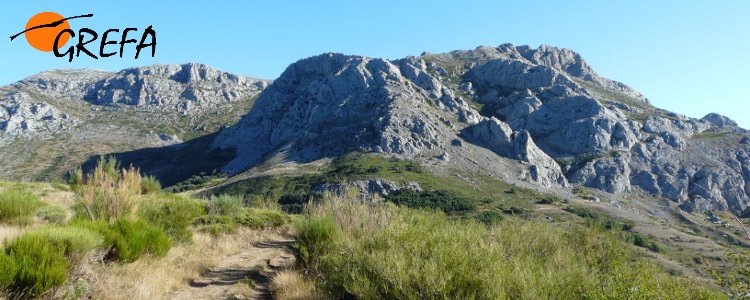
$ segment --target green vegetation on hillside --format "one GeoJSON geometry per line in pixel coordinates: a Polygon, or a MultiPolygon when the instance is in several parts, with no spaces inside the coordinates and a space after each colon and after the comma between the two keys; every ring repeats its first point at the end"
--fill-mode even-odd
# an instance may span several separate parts
{"type": "Polygon", "coordinates": [[[724,298],[696,282],[671,276],[654,265],[639,259],[631,247],[621,240],[618,230],[602,230],[598,228],[579,225],[562,228],[543,222],[511,218],[490,226],[476,222],[452,219],[439,212],[404,208],[386,204],[371,206],[339,200],[309,207],[306,216],[298,225],[299,238],[295,250],[306,270],[329,297],[340,298],[379,299],[666,299],[719,299],[724,298]]]}
{"type": "Polygon", "coordinates": [[[173,245],[191,242],[194,226],[203,218],[229,219],[231,224],[259,229],[281,226],[287,222],[288,218],[279,212],[245,207],[242,198],[218,197],[225,200],[202,201],[187,197],[161,193],[156,180],[144,179],[135,168],[121,169],[114,159],[102,159],[91,173],[74,172],[69,189],[75,195],[74,218],[67,223],[67,211],[61,207],[45,203],[28,190],[36,184],[0,184],[0,221],[14,224],[17,219],[27,219],[36,226],[7,241],[0,254],[0,298],[7,297],[11,299],[42,298],[61,297],[57,289],[76,277],[70,277],[86,265],[96,262],[120,264],[134,262],[145,256],[164,257],[173,245]]]}
{"type": "Polygon", "coordinates": [[[24,188],[13,187],[6,190],[0,191],[0,223],[4,223],[27,224],[33,222],[29,219],[32,218],[37,210],[44,205],[39,199],[39,198],[24,188]]]}
{"type": "MultiPolygon", "coordinates": [[[[526,212],[533,208],[533,203],[545,197],[534,191],[512,185],[496,179],[481,175],[477,175],[466,178],[455,175],[436,175],[429,172],[416,162],[380,156],[353,153],[333,160],[329,166],[315,174],[268,176],[253,177],[208,191],[212,194],[242,195],[248,204],[273,207],[279,205],[289,212],[300,213],[303,205],[310,200],[320,196],[312,193],[313,188],[325,183],[345,183],[356,180],[375,179],[383,179],[403,184],[411,182],[417,182],[425,192],[422,196],[429,198],[429,193],[439,193],[443,196],[451,198],[450,202],[463,208],[450,211],[473,216],[485,212],[515,213],[526,212]]],[[[399,200],[397,195],[393,197],[396,201],[407,202],[416,205],[409,197],[399,200]]]]}

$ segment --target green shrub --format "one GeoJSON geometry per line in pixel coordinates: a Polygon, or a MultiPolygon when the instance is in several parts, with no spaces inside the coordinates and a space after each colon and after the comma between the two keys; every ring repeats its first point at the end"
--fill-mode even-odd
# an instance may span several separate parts
{"type": "Polygon", "coordinates": [[[144,221],[132,221],[125,219],[121,219],[112,224],[102,221],[78,221],[75,226],[90,229],[99,233],[103,236],[105,247],[109,249],[106,257],[110,259],[126,262],[132,262],[147,254],[158,257],[166,255],[171,245],[169,237],[159,228],[144,221]]]}
{"type": "Polygon", "coordinates": [[[209,214],[213,214],[233,216],[240,212],[244,206],[244,202],[241,197],[226,195],[222,195],[218,196],[212,196],[209,200],[207,206],[209,214]]]}
{"type": "Polygon", "coordinates": [[[53,288],[61,285],[67,280],[69,264],[65,256],[66,249],[63,244],[53,242],[41,235],[22,235],[9,245],[7,251],[10,256],[14,259],[17,266],[17,270],[13,280],[12,290],[27,296],[31,295],[38,296],[53,288]]]}
{"type": "Polygon", "coordinates": [[[238,225],[235,219],[231,217],[227,216],[219,215],[205,215],[200,217],[199,217],[194,220],[194,225],[199,226],[199,230],[210,234],[213,236],[218,236],[226,234],[231,234],[236,232],[238,225]]]}
{"type": "Polygon", "coordinates": [[[557,203],[562,202],[561,199],[555,196],[550,195],[546,195],[536,203],[541,204],[546,204],[548,205],[557,203]]]}
{"type": "Polygon", "coordinates": [[[141,193],[144,194],[151,194],[158,193],[162,188],[161,184],[156,177],[152,176],[144,176],[146,177],[142,177],[141,184],[141,193]]]}
{"type": "MultiPolygon", "coordinates": [[[[9,222],[19,224],[19,220],[28,219],[33,216],[36,210],[44,204],[39,199],[39,198],[30,192],[22,188],[10,188],[6,190],[0,191],[0,222],[9,222]]],[[[21,222],[22,225],[27,222],[21,222]]]]}
{"type": "Polygon", "coordinates": [[[446,213],[452,213],[470,211],[476,209],[476,203],[470,199],[461,196],[455,193],[448,191],[425,191],[419,192],[408,189],[402,189],[386,197],[387,200],[396,204],[406,206],[412,208],[427,208],[441,210],[446,213]]]}
{"type": "Polygon", "coordinates": [[[172,195],[162,195],[143,200],[140,205],[138,215],[143,219],[159,227],[173,240],[177,242],[187,242],[191,240],[192,235],[191,226],[195,218],[206,214],[205,207],[202,203],[196,200],[172,195]]]}
{"type": "Polygon", "coordinates": [[[310,216],[300,220],[296,223],[297,235],[297,241],[293,246],[295,254],[302,264],[309,267],[314,267],[314,262],[320,254],[325,253],[325,248],[336,235],[337,231],[337,227],[335,221],[332,217],[324,216],[310,216]]]}
{"type": "Polygon", "coordinates": [[[4,252],[0,252],[0,297],[2,297],[2,292],[6,290],[12,284],[16,274],[17,270],[17,266],[15,260],[4,252]]]}
{"type": "Polygon", "coordinates": [[[27,232],[16,239],[12,244],[21,243],[31,244],[35,241],[42,241],[53,244],[64,250],[65,255],[69,258],[75,256],[81,256],[91,251],[102,247],[104,241],[101,235],[94,231],[84,228],[72,226],[53,226],[27,232]]]}
{"type": "Polygon", "coordinates": [[[566,211],[574,214],[586,219],[598,220],[601,218],[599,213],[598,213],[591,209],[585,207],[575,206],[570,206],[563,209],[566,211]]]}
{"type": "Polygon", "coordinates": [[[246,208],[236,216],[237,223],[255,229],[261,229],[269,227],[277,227],[282,225],[286,222],[283,214],[277,211],[260,209],[250,208],[246,208]]]}
{"type": "Polygon", "coordinates": [[[503,216],[500,212],[494,211],[486,211],[477,215],[475,218],[480,222],[487,225],[493,225],[498,223],[503,220],[503,216]]]}
{"type": "Polygon", "coordinates": [[[653,252],[661,252],[662,250],[661,246],[656,242],[650,239],[650,238],[639,233],[631,233],[631,237],[633,245],[644,248],[648,249],[653,252]]]}
{"type": "Polygon", "coordinates": [[[46,222],[52,224],[57,224],[59,225],[65,223],[68,215],[67,211],[65,208],[58,206],[51,205],[49,206],[45,206],[41,208],[37,211],[37,216],[46,222]]]}

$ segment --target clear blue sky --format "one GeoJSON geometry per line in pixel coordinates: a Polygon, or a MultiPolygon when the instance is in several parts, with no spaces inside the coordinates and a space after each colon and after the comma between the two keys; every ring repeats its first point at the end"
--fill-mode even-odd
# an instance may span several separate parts
{"type": "Polygon", "coordinates": [[[631,85],[649,97],[656,106],[699,118],[709,112],[718,112],[729,116],[750,129],[750,1],[577,1],[440,1],[248,1],[149,1],[141,0],[119,1],[122,5],[109,1],[73,0],[13,0],[0,3],[0,30],[4,35],[0,48],[0,85],[8,84],[46,69],[59,68],[90,68],[117,70],[133,66],[160,63],[202,62],[229,72],[269,79],[277,77],[287,65],[301,58],[331,51],[385,58],[399,58],[427,51],[436,53],[459,49],[472,49],[480,45],[498,45],[506,42],[536,46],[543,43],[577,50],[602,75],[631,85]],[[70,25],[75,29],[85,26],[101,32],[109,28],[137,27],[142,30],[150,24],[156,29],[158,40],[157,57],[132,60],[133,48],[125,49],[129,59],[112,58],[95,60],[83,57],[71,63],[32,49],[21,36],[11,43],[8,36],[21,31],[29,18],[40,11],[54,11],[67,17],[87,13],[96,14],[93,19],[73,20],[70,25]]]}

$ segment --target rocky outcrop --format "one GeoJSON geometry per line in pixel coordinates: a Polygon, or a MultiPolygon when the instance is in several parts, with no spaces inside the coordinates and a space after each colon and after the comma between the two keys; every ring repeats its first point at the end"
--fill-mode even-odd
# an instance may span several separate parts
{"type": "Polygon", "coordinates": [[[254,165],[271,152],[287,149],[301,159],[313,160],[328,155],[334,155],[356,150],[388,153],[410,157],[415,157],[428,152],[442,151],[455,134],[455,129],[451,128],[450,121],[443,117],[440,112],[452,112],[468,122],[479,118],[477,113],[469,109],[465,102],[456,97],[436,81],[426,75],[423,65],[412,65],[409,61],[391,62],[387,60],[337,54],[326,54],[298,61],[289,67],[257,100],[255,108],[236,125],[226,130],[216,139],[215,146],[223,148],[237,148],[239,155],[225,170],[235,172],[254,165]]]}
{"type": "Polygon", "coordinates": [[[0,144],[3,144],[16,137],[37,133],[44,134],[51,134],[67,130],[78,124],[78,120],[66,114],[61,112],[46,102],[35,100],[27,94],[22,92],[14,92],[4,95],[0,100],[0,137],[0,144]]]}
{"type": "Polygon", "coordinates": [[[183,65],[161,65],[123,70],[97,82],[86,92],[85,100],[100,105],[107,105],[118,104],[175,108],[188,113],[204,107],[251,97],[257,94],[267,86],[268,81],[239,76],[215,70],[205,65],[199,64],[187,64],[183,65]]]}
{"type": "MultiPolygon", "coordinates": [[[[210,147],[236,150],[237,156],[223,170],[234,175],[270,159],[306,162],[354,151],[381,153],[416,160],[436,168],[475,169],[510,180],[516,177],[543,187],[561,189],[573,183],[612,193],[648,193],[675,201],[689,212],[728,208],[738,213],[750,207],[750,168],[748,160],[750,136],[731,119],[712,113],[698,120],[652,107],[646,97],[624,84],[601,77],[574,51],[543,45],[538,48],[505,44],[495,47],[484,46],[471,50],[389,60],[330,53],[304,59],[292,64],[273,82],[233,75],[195,64],[134,68],[115,73],[96,71],[52,71],[33,76],[3,89],[0,98],[0,142],[32,132],[60,132],[75,127],[85,113],[66,115],[67,100],[85,101],[91,109],[129,107],[148,112],[177,112],[183,116],[200,116],[211,108],[217,113],[224,104],[258,98],[255,107],[236,124],[220,132],[210,147]]],[[[165,143],[179,142],[179,137],[151,132],[165,143]]],[[[384,182],[381,191],[390,190],[384,182]]]]}
{"type": "Polygon", "coordinates": [[[524,130],[514,132],[508,125],[493,117],[488,119],[486,118],[477,124],[466,129],[464,132],[479,144],[486,147],[499,155],[522,161],[529,164],[528,173],[532,180],[544,186],[567,186],[567,181],[562,172],[559,166],[554,160],[535,145],[529,133],[524,130]]]}
{"type": "Polygon", "coordinates": [[[405,184],[401,184],[393,181],[374,178],[376,179],[358,180],[346,183],[328,183],[317,186],[313,189],[313,193],[319,194],[330,193],[335,196],[340,197],[345,197],[348,191],[347,188],[352,188],[359,194],[362,199],[369,199],[370,196],[377,195],[381,197],[385,197],[390,195],[397,191],[404,189],[408,189],[414,191],[421,192],[422,190],[421,186],[415,182],[410,182],[405,184]]]}
{"type": "Polygon", "coordinates": [[[715,113],[709,113],[700,120],[705,121],[720,129],[736,130],[740,128],[737,123],[733,120],[725,116],[715,113]]]}

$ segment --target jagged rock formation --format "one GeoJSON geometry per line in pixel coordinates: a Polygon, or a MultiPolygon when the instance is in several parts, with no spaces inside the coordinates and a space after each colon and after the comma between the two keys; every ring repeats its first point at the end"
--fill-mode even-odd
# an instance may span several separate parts
{"type": "Polygon", "coordinates": [[[255,98],[271,81],[239,76],[215,70],[203,64],[180,65],[160,65],[128,69],[115,73],[92,70],[57,70],[40,73],[0,89],[0,161],[0,179],[7,178],[33,179],[51,172],[59,174],[81,162],[88,156],[151,147],[158,147],[178,143],[185,139],[212,133],[235,121],[251,107],[255,98]]]}
{"type": "Polygon", "coordinates": [[[727,118],[712,113],[698,120],[654,108],[645,97],[627,85],[601,77],[574,51],[547,46],[536,48],[505,44],[498,47],[480,47],[474,50],[420,56],[391,61],[336,54],[328,54],[303,60],[292,65],[258,100],[262,104],[248,114],[235,126],[221,134],[214,144],[220,148],[237,148],[239,155],[225,170],[239,172],[281,152],[291,157],[309,160],[355,150],[381,152],[412,158],[429,157],[453,163],[458,155],[472,161],[477,146],[528,165],[519,176],[547,187],[565,187],[569,182],[613,193],[632,193],[643,191],[676,201],[689,211],[729,208],[737,212],[745,210],[750,204],[750,181],[748,161],[747,133],[727,118]]]}
{"type": "MultiPolygon", "coordinates": [[[[292,65],[260,96],[254,109],[234,126],[221,133],[214,144],[220,148],[237,148],[238,157],[224,169],[232,174],[257,164],[269,156],[281,152],[297,160],[310,161],[351,151],[368,151],[391,154],[409,158],[435,158],[448,162],[460,158],[471,160],[466,151],[451,146],[465,128],[479,123],[482,119],[477,112],[469,107],[467,102],[430,75],[423,60],[412,58],[394,61],[338,54],[325,54],[300,61],[292,65]]],[[[522,160],[530,165],[527,171],[529,179],[544,186],[565,184],[558,167],[556,175],[550,163],[552,159],[534,146],[527,134],[519,133],[513,142],[516,148],[514,159],[522,160]]],[[[482,141],[491,143],[506,138],[494,131],[481,135],[482,141]]]]}
{"type": "Polygon", "coordinates": [[[444,75],[445,79],[461,82],[455,87],[485,105],[482,114],[496,117],[505,122],[515,131],[528,131],[538,147],[562,163],[566,177],[570,182],[614,193],[633,192],[637,188],[681,203],[683,208],[691,211],[730,208],[736,212],[744,211],[750,203],[750,195],[747,159],[748,147],[740,143],[748,134],[733,121],[717,114],[710,114],[701,119],[693,119],[654,108],[641,94],[623,84],[602,78],[593,71],[580,56],[569,50],[545,46],[535,49],[524,46],[517,47],[508,44],[497,47],[481,47],[471,51],[456,51],[446,54],[424,56],[442,69],[453,71],[444,75]]]}
{"type": "Polygon", "coordinates": [[[235,119],[205,123],[228,113],[245,114],[238,123],[220,132],[210,146],[215,149],[236,149],[236,156],[223,170],[234,174],[275,159],[309,161],[353,151],[377,152],[417,160],[438,169],[480,170],[503,179],[524,181],[552,189],[566,189],[571,183],[620,194],[648,193],[670,199],[691,212],[727,208],[739,213],[750,207],[750,136],[732,120],[717,114],[709,114],[698,120],[652,107],[648,99],[627,85],[601,77],[574,51],[547,46],[536,47],[506,45],[388,60],[330,53],[301,60],[291,65],[274,83],[232,75],[197,64],[136,68],[114,73],[94,71],[56,71],[42,73],[0,90],[0,145],[19,137],[41,139],[69,134],[69,141],[90,140],[103,130],[108,138],[126,133],[129,140],[148,139],[148,145],[179,143],[186,132],[210,133],[235,119]],[[151,129],[169,127],[189,128],[177,133],[151,129]],[[247,113],[254,97],[259,94],[257,104],[247,113]],[[140,136],[133,135],[130,126],[137,126],[140,136]],[[238,109],[235,103],[250,103],[238,109]]]}
{"type": "Polygon", "coordinates": [[[33,132],[54,133],[68,129],[76,125],[79,121],[66,114],[61,112],[44,101],[36,101],[27,94],[22,92],[15,92],[2,95],[4,101],[0,101],[0,145],[3,145],[3,136],[8,137],[20,136],[33,132]]]}

